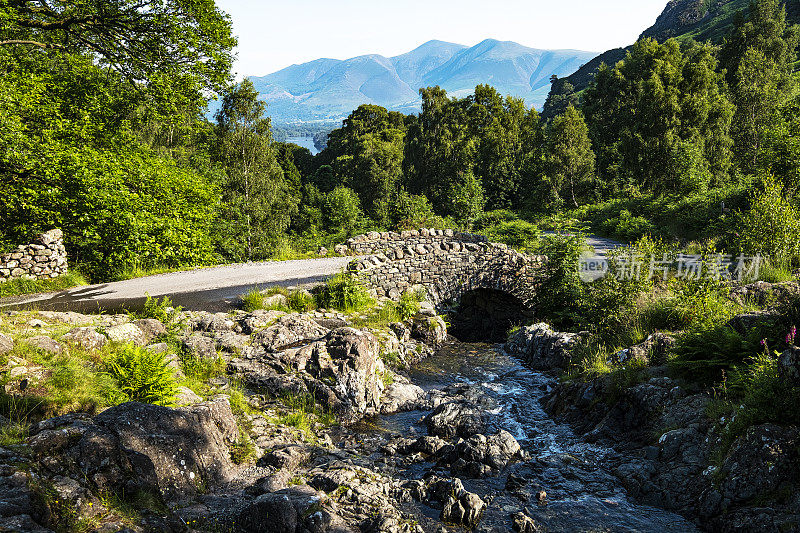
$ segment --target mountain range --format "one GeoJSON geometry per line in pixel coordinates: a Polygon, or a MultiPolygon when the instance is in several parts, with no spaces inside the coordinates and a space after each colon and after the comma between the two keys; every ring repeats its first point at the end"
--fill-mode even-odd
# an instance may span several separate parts
{"type": "Polygon", "coordinates": [[[407,53],[393,57],[371,54],[344,60],[320,59],[286,68],[266,76],[249,78],[268,105],[268,113],[275,124],[321,123],[338,122],[360,105],[368,103],[407,113],[417,112],[420,107],[419,88],[438,85],[454,96],[464,96],[473,92],[476,85],[487,84],[494,86],[501,94],[524,98],[527,104],[540,108],[550,89],[550,77],[555,74],[561,78],[572,73],[597,53],[574,50],[543,50],[526,47],[514,42],[487,39],[471,47],[453,43],[432,40],[407,53]]]}

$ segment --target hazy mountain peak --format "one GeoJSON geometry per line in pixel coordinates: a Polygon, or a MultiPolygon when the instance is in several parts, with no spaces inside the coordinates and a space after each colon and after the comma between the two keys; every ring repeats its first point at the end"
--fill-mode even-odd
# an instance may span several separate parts
{"type": "Polygon", "coordinates": [[[532,49],[511,41],[486,39],[471,47],[439,40],[431,40],[406,53],[389,58],[376,54],[367,54],[344,60],[320,59],[289,67],[263,77],[250,77],[261,96],[269,104],[268,112],[276,124],[289,123],[340,120],[361,104],[370,103],[405,112],[417,112],[420,104],[418,88],[439,85],[455,96],[471,93],[476,85],[487,83],[494,86],[502,93],[524,98],[528,105],[541,106],[546,96],[550,75],[567,76],[596,54],[590,52],[532,49]]]}

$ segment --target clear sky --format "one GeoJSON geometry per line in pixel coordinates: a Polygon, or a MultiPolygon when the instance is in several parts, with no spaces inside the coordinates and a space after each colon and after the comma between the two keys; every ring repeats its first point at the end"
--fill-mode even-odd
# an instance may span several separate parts
{"type": "Polygon", "coordinates": [[[633,43],[640,33],[652,24],[667,4],[666,0],[367,0],[217,0],[218,6],[231,15],[235,33],[239,39],[237,71],[238,75],[264,75],[291,65],[323,57],[342,59],[370,53],[392,56],[404,53],[431,39],[443,40],[471,46],[487,38],[515,41],[529,47],[547,49],[565,48],[599,52],[633,43]]]}

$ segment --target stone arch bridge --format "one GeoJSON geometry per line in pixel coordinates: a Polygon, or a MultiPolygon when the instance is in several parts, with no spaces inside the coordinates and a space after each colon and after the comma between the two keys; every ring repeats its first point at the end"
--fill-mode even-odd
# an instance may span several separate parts
{"type": "Polygon", "coordinates": [[[346,244],[348,252],[367,256],[350,263],[349,270],[358,273],[375,296],[384,296],[396,300],[407,290],[419,284],[425,288],[432,303],[439,309],[449,303],[459,303],[465,294],[483,289],[505,293],[516,299],[526,308],[531,308],[544,257],[521,254],[503,244],[491,243],[483,236],[449,230],[422,229],[400,232],[374,232],[352,238],[346,244]]]}

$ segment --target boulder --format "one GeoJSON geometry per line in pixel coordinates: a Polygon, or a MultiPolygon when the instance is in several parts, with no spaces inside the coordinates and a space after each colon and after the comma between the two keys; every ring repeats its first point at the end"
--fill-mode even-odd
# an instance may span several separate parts
{"type": "Polygon", "coordinates": [[[425,394],[424,390],[420,387],[412,383],[406,378],[395,374],[393,382],[386,386],[382,394],[380,410],[382,414],[388,414],[419,409],[424,404],[425,394]]]}
{"type": "Polygon", "coordinates": [[[520,329],[511,335],[503,348],[510,354],[520,358],[532,368],[539,370],[565,369],[572,358],[570,350],[580,338],[578,334],[553,331],[546,323],[538,323],[520,329]]]}
{"type": "Polygon", "coordinates": [[[126,323],[111,327],[105,330],[106,335],[110,341],[118,343],[131,343],[137,346],[144,346],[148,343],[148,338],[144,331],[136,325],[132,323],[126,323]]]}
{"type": "Polygon", "coordinates": [[[14,346],[14,342],[13,339],[7,336],[0,333],[0,355],[4,355],[12,351],[14,346]]]}
{"type": "Polygon", "coordinates": [[[464,401],[452,401],[439,405],[423,420],[427,426],[429,434],[446,439],[457,437],[468,438],[478,433],[482,433],[487,429],[488,415],[485,410],[470,402],[464,401]]]}
{"type": "Polygon", "coordinates": [[[251,334],[256,332],[275,323],[280,318],[287,315],[287,313],[283,311],[273,310],[256,310],[241,319],[241,326],[244,333],[251,334]]]}
{"type": "Polygon", "coordinates": [[[453,473],[464,474],[474,478],[486,477],[496,475],[512,462],[524,459],[524,454],[516,439],[508,431],[502,430],[496,434],[488,437],[482,434],[474,435],[462,442],[458,443],[450,454],[451,469],[453,473]]]}
{"type": "Polygon", "coordinates": [[[781,354],[778,361],[778,369],[780,377],[791,386],[800,386],[800,348],[792,346],[781,354]]]}
{"type": "Polygon", "coordinates": [[[321,326],[309,317],[301,314],[291,314],[279,317],[274,324],[255,334],[253,340],[254,345],[259,344],[264,347],[267,351],[276,352],[304,341],[314,341],[320,339],[329,333],[328,329],[321,326]]]}
{"type": "Polygon", "coordinates": [[[213,359],[217,357],[216,344],[214,339],[195,333],[183,339],[182,344],[187,351],[196,357],[213,359]]]}
{"type": "Polygon", "coordinates": [[[108,342],[105,336],[97,332],[94,328],[88,327],[79,327],[73,329],[60,338],[64,342],[78,346],[88,351],[95,351],[105,346],[108,342]]]}
{"type": "Polygon", "coordinates": [[[144,491],[159,495],[167,501],[177,501],[194,496],[210,487],[230,481],[235,473],[228,446],[238,438],[238,428],[227,398],[222,398],[180,409],[130,402],[113,407],[90,419],[76,415],[60,417],[42,422],[29,440],[30,447],[44,465],[54,473],[88,481],[95,490],[132,493],[144,491]]]}
{"type": "Polygon", "coordinates": [[[443,319],[439,316],[428,316],[420,314],[412,320],[410,337],[434,348],[438,347],[447,340],[447,327],[443,319]]]}
{"type": "Polygon", "coordinates": [[[517,533],[537,533],[541,530],[536,525],[533,519],[521,511],[512,515],[512,529],[517,533]]]}
{"type": "Polygon", "coordinates": [[[139,328],[144,334],[146,338],[146,343],[150,342],[154,339],[167,333],[167,330],[163,323],[156,319],[148,318],[134,321],[133,324],[139,328]]]}
{"type": "Polygon", "coordinates": [[[270,493],[261,495],[241,510],[236,517],[235,522],[237,531],[248,533],[321,533],[329,530],[332,524],[337,518],[321,504],[326,495],[317,492],[309,486],[299,485],[270,493]]]}
{"type": "Polygon", "coordinates": [[[274,294],[269,296],[265,296],[263,300],[263,305],[266,309],[270,309],[285,308],[288,306],[288,300],[286,296],[282,294],[274,294]]]}
{"type": "Polygon", "coordinates": [[[53,354],[59,354],[63,352],[64,348],[60,343],[47,336],[35,336],[24,340],[27,344],[39,350],[53,354]]]}

